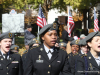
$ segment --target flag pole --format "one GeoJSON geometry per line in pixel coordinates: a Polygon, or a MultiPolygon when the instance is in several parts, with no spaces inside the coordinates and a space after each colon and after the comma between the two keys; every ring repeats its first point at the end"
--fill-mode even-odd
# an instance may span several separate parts
{"type": "MultiPolygon", "coordinates": [[[[39,42],[39,34],[38,36],[40,27],[38,25],[38,32],[37,37],[38,35],[37,39],[39,42]]],[[[41,4],[38,6],[41,7],[41,4]]]]}
{"type": "MultiPolygon", "coordinates": [[[[68,32],[69,34],[69,5],[68,8],[68,25],[67,23],[68,28],[68,32]]],[[[70,35],[68,35],[68,36],[69,36],[70,35]]]]}

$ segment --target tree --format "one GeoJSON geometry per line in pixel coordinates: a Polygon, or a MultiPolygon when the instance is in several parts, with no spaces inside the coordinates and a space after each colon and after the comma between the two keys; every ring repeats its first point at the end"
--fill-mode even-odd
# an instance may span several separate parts
{"type": "Polygon", "coordinates": [[[24,3],[25,1],[25,5],[30,4],[31,4],[34,9],[35,9],[39,8],[40,3],[41,5],[41,6],[43,10],[43,11],[45,14],[46,19],[47,19],[48,13],[49,10],[55,8],[60,9],[60,12],[66,10],[67,7],[64,1],[62,0],[23,0],[24,3]]]}
{"type": "Polygon", "coordinates": [[[86,13],[89,12],[90,9],[96,5],[94,4],[100,3],[100,0],[65,0],[63,1],[67,3],[65,4],[68,4],[73,7],[73,9],[79,8],[78,9],[79,11],[83,13],[84,19],[83,18],[84,24],[85,30],[86,28],[86,22],[87,16],[86,18],[86,13]]]}

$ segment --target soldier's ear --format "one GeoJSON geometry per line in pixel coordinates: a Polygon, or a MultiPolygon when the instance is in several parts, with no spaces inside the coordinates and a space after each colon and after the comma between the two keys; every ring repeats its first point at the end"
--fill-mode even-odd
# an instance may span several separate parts
{"type": "Polygon", "coordinates": [[[41,38],[44,42],[44,36],[41,36],[41,38]]]}
{"type": "Polygon", "coordinates": [[[91,46],[91,42],[89,42],[87,43],[90,48],[91,46]]]}

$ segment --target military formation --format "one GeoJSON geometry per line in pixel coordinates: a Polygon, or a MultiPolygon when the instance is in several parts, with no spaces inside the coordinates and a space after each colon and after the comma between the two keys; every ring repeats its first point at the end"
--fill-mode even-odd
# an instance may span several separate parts
{"type": "MultiPolygon", "coordinates": [[[[29,46],[29,49],[24,51],[22,56],[18,53],[19,49],[19,46],[12,44],[14,33],[7,32],[0,35],[0,75],[100,75],[100,32],[93,32],[88,34],[87,36],[82,35],[81,34],[80,39],[74,40],[74,38],[72,37],[67,37],[66,42],[64,42],[64,39],[62,42],[58,42],[58,36],[56,23],[52,23],[54,24],[49,24],[43,27],[38,34],[40,37],[40,41],[39,41],[35,38],[30,39],[32,40],[27,41],[27,45],[29,46]],[[69,44],[70,46],[67,45],[69,44]],[[84,36],[84,38],[82,37],[84,36]]],[[[68,35],[63,35],[64,37],[68,35]]],[[[67,32],[63,32],[64,34],[67,32]]]]}

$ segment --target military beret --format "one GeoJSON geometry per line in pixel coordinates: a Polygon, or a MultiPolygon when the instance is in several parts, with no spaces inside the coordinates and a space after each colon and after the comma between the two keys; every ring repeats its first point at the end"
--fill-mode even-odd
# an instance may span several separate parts
{"type": "Polygon", "coordinates": [[[67,44],[63,42],[62,42],[58,44],[60,45],[58,46],[62,47],[66,47],[67,44]]]}
{"type": "Polygon", "coordinates": [[[91,39],[95,36],[100,36],[100,32],[96,31],[98,32],[95,32],[89,33],[85,39],[86,39],[86,42],[91,39]]]}
{"type": "Polygon", "coordinates": [[[56,25],[58,24],[54,23],[52,24],[48,24],[43,27],[39,32],[38,35],[40,35],[44,33],[46,30],[47,32],[52,30],[56,30],[56,25]]]}
{"type": "Polygon", "coordinates": [[[80,39],[75,40],[71,41],[70,45],[79,45],[79,43],[80,39]]]}
{"type": "Polygon", "coordinates": [[[87,45],[86,40],[87,39],[83,39],[79,41],[79,45],[87,45]]]}
{"type": "Polygon", "coordinates": [[[15,50],[19,51],[19,46],[17,45],[12,45],[10,48],[10,50],[15,50]]]}
{"type": "Polygon", "coordinates": [[[34,44],[40,44],[40,42],[37,42],[39,41],[35,39],[37,38],[34,38],[30,40],[28,44],[30,46],[34,44]]]}
{"type": "Polygon", "coordinates": [[[14,33],[6,32],[4,34],[3,32],[0,36],[0,41],[6,38],[13,39],[14,35],[14,33]]]}

